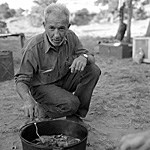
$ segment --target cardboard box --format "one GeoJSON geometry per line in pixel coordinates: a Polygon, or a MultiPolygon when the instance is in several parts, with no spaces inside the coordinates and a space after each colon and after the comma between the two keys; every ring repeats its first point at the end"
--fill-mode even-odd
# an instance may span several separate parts
{"type": "Polygon", "coordinates": [[[137,53],[139,53],[140,50],[143,50],[144,54],[143,62],[150,63],[150,37],[134,37],[133,40],[133,47],[132,58],[134,59],[137,53]]]}
{"type": "Polygon", "coordinates": [[[132,45],[119,43],[100,43],[99,46],[99,52],[100,56],[102,56],[115,57],[120,59],[124,58],[128,58],[132,57],[132,45]]]}

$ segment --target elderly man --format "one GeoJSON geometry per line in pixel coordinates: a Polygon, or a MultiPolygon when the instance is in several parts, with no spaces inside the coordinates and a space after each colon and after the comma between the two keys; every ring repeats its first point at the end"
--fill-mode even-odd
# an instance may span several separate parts
{"type": "Polygon", "coordinates": [[[66,116],[66,119],[78,122],[81,122],[83,117],[86,117],[90,104],[92,93],[94,89],[99,78],[101,72],[99,68],[95,63],[95,60],[93,55],[89,53],[89,51],[84,48],[76,35],[73,31],[69,30],[70,25],[69,20],[69,11],[64,5],[55,3],[57,4],[51,4],[45,9],[44,16],[44,20],[43,24],[44,26],[45,32],[38,35],[30,39],[24,47],[23,50],[24,51],[20,67],[18,71],[15,76],[16,86],[17,91],[24,103],[25,115],[33,119],[36,117],[43,118],[47,117],[52,119],[66,116]]]}

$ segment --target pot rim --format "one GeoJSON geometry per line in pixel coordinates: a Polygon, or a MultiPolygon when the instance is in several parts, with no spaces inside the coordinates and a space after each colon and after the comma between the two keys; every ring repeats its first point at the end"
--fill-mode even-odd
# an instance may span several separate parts
{"type": "MultiPolygon", "coordinates": [[[[67,148],[71,148],[77,145],[78,145],[84,141],[87,140],[88,135],[88,131],[86,127],[85,127],[79,123],[69,120],[65,120],[57,119],[55,120],[50,120],[35,122],[37,123],[52,122],[62,121],[69,122],[76,124],[78,124],[78,125],[83,127],[86,131],[87,135],[79,142],[70,146],[67,146],[61,149],[67,148]]],[[[23,129],[27,128],[27,127],[32,125],[35,123],[33,122],[26,124],[21,127],[19,131],[19,136],[21,140],[22,141],[26,142],[26,143],[31,145],[37,148],[40,148],[47,149],[48,147],[42,145],[38,145],[29,141],[25,139],[21,136],[23,129]]]]}

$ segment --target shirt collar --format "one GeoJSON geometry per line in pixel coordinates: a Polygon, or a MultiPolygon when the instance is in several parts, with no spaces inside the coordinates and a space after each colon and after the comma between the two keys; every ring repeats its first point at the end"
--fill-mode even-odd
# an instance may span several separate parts
{"type": "MultiPolygon", "coordinates": [[[[46,33],[47,32],[44,32],[44,36],[45,46],[45,53],[46,53],[51,49],[55,49],[53,45],[52,47],[52,45],[48,39],[48,37],[46,33]]],[[[67,40],[68,41],[66,37],[64,37],[64,41],[63,42],[60,46],[64,44],[66,44],[67,40]]]]}

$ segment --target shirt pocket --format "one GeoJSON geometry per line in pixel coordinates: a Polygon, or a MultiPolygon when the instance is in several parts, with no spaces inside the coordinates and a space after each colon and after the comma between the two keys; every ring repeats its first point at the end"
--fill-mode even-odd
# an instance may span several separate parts
{"type": "Polygon", "coordinates": [[[62,64],[61,68],[63,69],[61,69],[62,75],[64,75],[71,69],[69,67],[71,66],[73,61],[73,57],[67,57],[62,64]]]}
{"type": "Polygon", "coordinates": [[[46,83],[53,82],[53,78],[54,68],[52,67],[53,68],[48,68],[40,69],[39,72],[39,77],[42,83],[46,83]]]}
{"type": "Polygon", "coordinates": [[[71,66],[73,61],[73,57],[67,57],[65,61],[65,67],[70,67],[71,66]]]}

